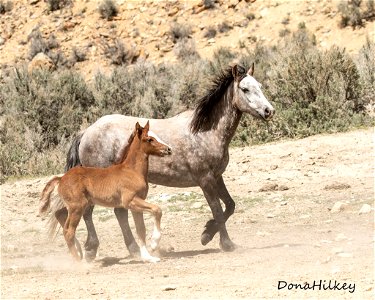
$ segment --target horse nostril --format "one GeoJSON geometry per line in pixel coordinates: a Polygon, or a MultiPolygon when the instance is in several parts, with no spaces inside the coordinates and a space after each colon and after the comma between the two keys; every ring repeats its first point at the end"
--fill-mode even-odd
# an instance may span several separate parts
{"type": "Polygon", "coordinates": [[[167,149],[168,154],[171,154],[172,152],[172,150],[169,146],[167,149]]]}
{"type": "Polygon", "coordinates": [[[269,109],[271,108],[266,107],[264,111],[264,113],[265,119],[266,119],[270,118],[273,114],[273,109],[269,109]]]}

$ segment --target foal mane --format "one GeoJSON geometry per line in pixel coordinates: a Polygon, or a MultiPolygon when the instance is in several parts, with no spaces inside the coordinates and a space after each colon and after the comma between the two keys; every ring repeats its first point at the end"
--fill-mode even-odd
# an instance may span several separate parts
{"type": "Polygon", "coordinates": [[[194,135],[199,132],[211,130],[217,126],[219,119],[218,112],[219,114],[219,103],[222,99],[226,91],[234,79],[232,72],[232,68],[228,68],[217,75],[213,80],[211,87],[205,96],[199,99],[190,124],[190,129],[194,135]]]}
{"type": "Polygon", "coordinates": [[[121,150],[121,155],[118,156],[121,157],[116,163],[117,164],[119,164],[123,162],[126,158],[129,152],[130,147],[133,141],[136,134],[136,130],[134,130],[130,136],[128,140],[128,142],[126,146],[121,150]]]}

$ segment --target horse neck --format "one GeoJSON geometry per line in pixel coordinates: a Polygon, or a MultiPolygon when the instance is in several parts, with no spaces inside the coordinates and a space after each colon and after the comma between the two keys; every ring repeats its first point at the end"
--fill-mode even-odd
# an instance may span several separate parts
{"type": "Polygon", "coordinates": [[[141,148],[141,141],[137,138],[139,137],[134,137],[134,138],[127,154],[127,155],[121,163],[121,165],[127,168],[130,168],[141,174],[145,177],[147,177],[148,167],[148,154],[145,153],[141,148]]]}
{"type": "Polygon", "coordinates": [[[232,82],[229,86],[217,105],[220,105],[217,116],[219,120],[216,127],[212,133],[218,137],[219,137],[222,142],[224,147],[228,147],[228,146],[232,139],[235,133],[241,119],[242,113],[234,104],[234,83],[232,82]]]}

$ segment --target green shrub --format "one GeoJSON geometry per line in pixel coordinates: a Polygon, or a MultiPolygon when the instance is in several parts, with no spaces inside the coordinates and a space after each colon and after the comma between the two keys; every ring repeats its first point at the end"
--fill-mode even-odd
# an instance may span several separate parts
{"type": "Polygon", "coordinates": [[[61,9],[66,6],[71,4],[73,2],[70,0],[49,0],[47,1],[48,5],[48,9],[51,11],[55,11],[61,9]]]}
{"type": "Polygon", "coordinates": [[[126,47],[121,40],[117,39],[111,44],[107,43],[103,44],[104,52],[105,56],[110,59],[112,64],[117,65],[125,65],[134,63],[136,61],[137,57],[134,47],[130,46],[131,47],[126,47]]]}
{"type": "Polygon", "coordinates": [[[204,34],[204,36],[205,38],[210,39],[215,37],[217,33],[216,29],[212,26],[211,26],[207,27],[207,28],[204,34]]]}
{"type": "Polygon", "coordinates": [[[366,7],[363,7],[362,0],[350,0],[348,1],[341,1],[338,6],[338,9],[341,15],[341,19],[339,25],[341,27],[350,26],[354,28],[363,26],[363,20],[373,20],[375,17],[375,13],[374,0],[366,0],[366,7]]]}
{"type": "Polygon", "coordinates": [[[170,32],[173,42],[175,43],[179,40],[186,38],[187,38],[192,34],[192,30],[190,26],[186,24],[180,24],[176,22],[174,22],[170,28],[170,32]]]}
{"type": "Polygon", "coordinates": [[[4,14],[11,11],[13,7],[13,2],[11,1],[3,2],[5,1],[0,1],[0,14],[4,14]]]}
{"type": "Polygon", "coordinates": [[[105,0],[101,2],[98,9],[100,14],[102,18],[109,20],[110,20],[118,14],[118,10],[117,6],[113,0],[105,0]]]}
{"type": "Polygon", "coordinates": [[[174,47],[174,51],[176,55],[179,60],[190,60],[199,58],[199,55],[196,49],[195,43],[193,39],[185,38],[184,39],[180,39],[175,45],[174,47]]]}
{"type": "Polygon", "coordinates": [[[296,138],[324,132],[333,132],[346,130],[354,126],[373,125],[373,120],[367,113],[374,110],[375,78],[375,46],[369,39],[356,57],[349,56],[343,49],[333,47],[327,51],[317,49],[315,37],[302,25],[298,30],[283,38],[277,46],[269,47],[258,43],[253,50],[240,54],[228,48],[220,48],[214,53],[211,61],[205,60],[196,55],[183,55],[176,63],[155,65],[151,63],[139,62],[127,67],[123,66],[115,67],[111,75],[98,74],[91,85],[87,85],[80,75],[72,71],[35,71],[31,74],[23,69],[17,69],[9,77],[6,72],[0,72],[0,163],[2,180],[10,176],[46,174],[62,172],[67,145],[72,136],[81,128],[81,124],[89,124],[105,114],[118,113],[153,118],[164,118],[194,107],[197,100],[207,91],[207,87],[218,74],[236,61],[248,68],[255,61],[255,78],[262,84],[265,96],[275,106],[276,114],[272,121],[265,123],[244,113],[232,145],[242,145],[267,142],[287,137],[296,138]]]}

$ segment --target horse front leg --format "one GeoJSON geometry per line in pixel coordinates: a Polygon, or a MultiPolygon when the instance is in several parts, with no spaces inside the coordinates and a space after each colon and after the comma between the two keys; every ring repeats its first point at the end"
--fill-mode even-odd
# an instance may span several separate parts
{"type": "Polygon", "coordinates": [[[131,255],[135,255],[140,253],[140,249],[137,243],[136,242],[129,225],[128,216],[128,209],[122,208],[115,208],[114,211],[122,232],[125,244],[127,248],[131,255]]]}
{"type": "Polygon", "coordinates": [[[201,239],[202,245],[205,245],[212,240],[215,234],[219,231],[220,233],[220,246],[222,250],[227,251],[233,251],[236,247],[234,243],[230,239],[226,229],[225,223],[229,217],[233,214],[235,208],[235,204],[233,200],[229,194],[224,183],[222,176],[216,179],[210,176],[202,181],[201,187],[203,191],[207,201],[211,209],[214,219],[209,220],[206,224],[205,229],[202,234],[201,239]],[[220,198],[224,202],[225,206],[225,211],[223,212],[220,202],[220,198]]]}

